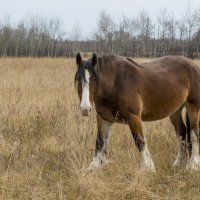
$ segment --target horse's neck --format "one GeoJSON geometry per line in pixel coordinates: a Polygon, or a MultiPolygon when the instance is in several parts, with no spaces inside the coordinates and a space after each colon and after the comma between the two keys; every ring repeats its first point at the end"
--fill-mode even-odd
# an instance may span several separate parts
{"type": "Polygon", "coordinates": [[[111,94],[112,93],[114,89],[114,85],[116,80],[116,76],[115,73],[105,70],[99,73],[99,82],[96,89],[96,95],[99,97],[105,98],[106,96],[111,94]]]}
{"type": "Polygon", "coordinates": [[[133,81],[135,75],[136,78],[140,73],[140,69],[141,70],[143,69],[139,67],[128,62],[127,63],[121,62],[123,63],[116,62],[118,63],[111,65],[113,66],[107,66],[109,65],[102,66],[101,70],[99,72],[99,84],[97,88],[98,97],[99,96],[110,96],[114,93],[117,88],[116,87],[116,83],[123,83],[123,80],[120,80],[124,78],[124,74],[128,73],[126,77],[130,77],[130,72],[133,77],[132,78],[133,81]]]}

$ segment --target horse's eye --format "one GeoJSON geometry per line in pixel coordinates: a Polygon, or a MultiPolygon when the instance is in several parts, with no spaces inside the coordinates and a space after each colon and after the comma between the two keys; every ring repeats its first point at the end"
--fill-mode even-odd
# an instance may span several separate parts
{"type": "Polygon", "coordinates": [[[92,76],[90,80],[95,81],[97,80],[95,76],[93,78],[92,76]]]}
{"type": "Polygon", "coordinates": [[[80,81],[81,79],[81,77],[80,76],[76,76],[75,80],[76,78],[76,81],[80,81]]]}

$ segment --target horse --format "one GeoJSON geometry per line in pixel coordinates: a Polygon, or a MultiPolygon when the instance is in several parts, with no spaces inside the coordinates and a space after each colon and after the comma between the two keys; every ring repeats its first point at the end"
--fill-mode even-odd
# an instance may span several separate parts
{"type": "Polygon", "coordinates": [[[83,60],[79,52],[76,56],[77,71],[74,79],[80,101],[80,108],[82,116],[88,116],[94,102],[97,115],[97,133],[95,154],[88,168],[90,171],[100,169],[105,166],[108,162],[106,158],[108,140],[111,128],[114,123],[124,123],[128,125],[131,131],[136,146],[139,151],[141,159],[141,171],[155,172],[155,167],[151,157],[145,137],[143,133],[142,125],[142,121],[154,121],[169,117],[176,131],[178,140],[178,153],[175,161],[173,165],[176,166],[186,164],[186,168],[192,170],[200,170],[199,142],[198,138],[199,132],[200,104],[200,69],[197,64],[186,58],[181,56],[166,56],[152,60],[152,61],[140,64],[129,58],[115,55],[98,56],[94,52],[91,59],[83,60]],[[186,128],[182,116],[182,111],[185,107],[188,117],[190,131],[189,133],[191,144],[189,161],[186,163],[186,128]]]}

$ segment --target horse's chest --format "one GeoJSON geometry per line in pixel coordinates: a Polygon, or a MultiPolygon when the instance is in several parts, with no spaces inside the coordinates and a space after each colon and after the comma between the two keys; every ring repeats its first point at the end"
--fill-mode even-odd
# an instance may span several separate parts
{"type": "Polygon", "coordinates": [[[112,106],[103,105],[99,103],[97,103],[95,104],[96,108],[96,111],[104,120],[114,122],[115,120],[115,112],[114,108],[110,107],[112,106]]]}
{"type": "Polygon", "coordinates": [[[96,111],[103,119],[107,121],[121,123],[125,123],[125,122],[119,111],[119,109],[118,111],[114,105],[106,104],[102,104],[98,102],[97,104],[97,101],[95,105],[96,107],[96,111]]]}

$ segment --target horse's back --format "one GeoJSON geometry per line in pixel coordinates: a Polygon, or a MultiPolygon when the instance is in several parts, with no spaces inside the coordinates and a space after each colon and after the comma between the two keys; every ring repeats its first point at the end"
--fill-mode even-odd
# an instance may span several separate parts
{"type": "Polygon", "coordinates": [[[200,76],[200,69],[198,65],[189,59],[182,56],[166,56],[159,58],[151,60],[151,61],[145,63],[141,63],[141,67],[142,66],[148,69],[153,70],[165,69],[168,70],[177,70],[181,71],[185,70],[194,71],[198,73],[200,76]]]}
{"type": "Polygon", "coordinates": [[[197,96],[199,95],[192,93],[199,93],[200,96],[200,68],[196,63],[189,59],[182,56],[165,56],[160,58],[149,61],[151,62],[141,64],[146,70],[156,74],[158,76],[163,76],[163,81],[169,79],[177,79],[173,81],[177,81],[182,85],[187,85],[189,90],[189,94],[197,96]]]}
{"type": "Polygon", "coordinates": [[[143,83],[144,87],[142,93],[144,106],[143,115],[144,120],[150,120],[150,117],[153,121],[156,117],[163,118],[166,113],[173,113],[176,109],[182,105],[187,101],[195,101],[200,107],[200,69],[197,64],[190,60],[186,58],[179,56],[166,56],[150,61],[151,62],[140,64],[143,68],[144,79],[143,83]],[[155,117],[148,115],[154,112],[155,117]]]}

